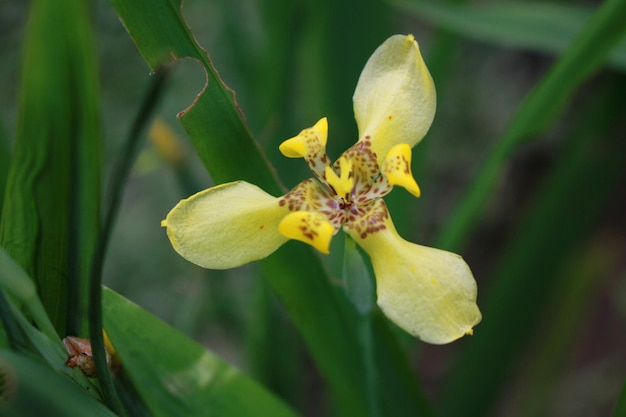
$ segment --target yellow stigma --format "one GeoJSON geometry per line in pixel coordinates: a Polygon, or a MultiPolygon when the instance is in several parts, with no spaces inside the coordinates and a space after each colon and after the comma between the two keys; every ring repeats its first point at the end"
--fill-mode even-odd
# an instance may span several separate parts
{"type": "Polygon", "coordinates": [[[284,156],[291,158],[301,158],[325,148],[327,142],[328,126],[327,118],[325,117],[317,122],[314,126],[303,130],[295,137],[285,140],[279,147],[279,149],[284,156]]]}
{"type": "Polygon", "coordinates": [[[354,184],[354,180],[352,172],[352,161],[345,158],[346,157],[341,157],[338,161],[340,172],[339,177],[331,166],[327,166],[325,170],[325,176],[328,184],[332,186],[338,196],[342,197],[345,201],[349,201],[354,184]]]}

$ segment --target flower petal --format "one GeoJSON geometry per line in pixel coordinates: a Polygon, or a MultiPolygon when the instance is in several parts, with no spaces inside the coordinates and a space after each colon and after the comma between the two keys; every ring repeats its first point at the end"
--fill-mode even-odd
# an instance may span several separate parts
{"type": "Polygon", "coordinates": [[[226,269],[240,266],[249,262],[267,257],[283,244],[287,239],[278,232],[278,225],[284,216],[289,212],[288,208],[279,205],[279,198],[273,197],[254,185],[241,181],[224,184],[202,191],[178,203],[170,212],[162,223],[167,229],[167,234],[175,250],[187,260],[203,267],[213,269],[226,269]]]}
{"type": "Polygon", "coordinates": [[[481,320],[481,314],[476,304],[477,290],[476,283],[468,266],[460,256],[452,253],[411,243],[401,238],[397,233],[389,217],[384,222],[385,227],[367,235],[363,238],[357,233],[346,230],[363,248],[370,255],[376,278],[378,304],[387,317],[403,329],[426,342],[436,344],[446,344],[472,332],[472,327],[481,320]]]}
{"type": "Polygon", "coordinates": [[[323,178],[325,167],[331,165],[327,156],[325,147],[327,142],[328,126],[327,118],[323,117],[314,126],[304,129],[297,135],[281,143],[279,149],[284,156],[291,158],[304,158],[314,173],[319,178],[323,178]]]}
{"type": "Polygon", "coordinates": [[[359,128],[359,140],[370,140],[380,165],[390,148],[401,143],[406,143],[413,147],[422,139],[428,130],[434,117],[436,106],[436,94],[434,84],[420,53],[419,47],[413,36],[394,35],[386,40],[371,56],[361,74],[353,97],[355,117],[359,128]]]}
{"type": "Polygon", "coordinates": [[[324,117],[317,122],[314,126],[304,129],[295,137],[285,140],[279,147],[280,151],[287,157],[292,158],[302,158],[312,155],[310,154],[324,153],[327,141],[328,127],[327,117],[324,117]]]}
{"type": "Polygon", "coordinates": [[[316,212],[296,211],[290,213],[282,219],[278,227],[279,232],[284,236],[290,239],[298,240],[311,245],[321,252],[327,254],[329,253],[329,248],[332,237],[335,231],[335,229],[323,214],[316,212]]]}
{"type": "Polygon", "coordinates": [[[402,143],[392,147],[387,154],[383,165],[382,172],[386,177],[389,183],[393,185],[398,185],[403,187],[412,194],[418,198],[420,195],[420,190],[418,185],[412,175],[411,168],[411,149],[408,144],[402,143]]]}

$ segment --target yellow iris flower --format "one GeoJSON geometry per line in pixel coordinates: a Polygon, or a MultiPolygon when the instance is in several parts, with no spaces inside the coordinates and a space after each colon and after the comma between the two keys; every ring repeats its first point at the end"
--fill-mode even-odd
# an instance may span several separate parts
{"type": "Polygon", "coordinates": [[[406,241],[398,235],[382,197],[389,193],[394,185],[401,186],[417,197],[421,192],[410,171],[411,148],[423,138],[432,123],[436,106],[435,87],[413,36],[395,35],[386,40],[369,59],[359,79],[353,99],[355,116],[359,131],[359,140],[332,164],[325,152],[328,126],[326,117],[280,145],[280,151],[287,157],[305,159],[315,176],[298,184],[284,196],[274,197],[252,184],[241,181],[218,185],[179,202],[163,222],[174,249],[186,259],[205,268],[218,269],[232,268],[267,257],[290,238],[310,244],[322,253],[328,253],[332,236],[342,229],[358,243],[370,256],[376,278],[377,302],[384,313],[401,328],[427,342],[435,344],[447,343],[471,332],[482,317],[476,303],[477,287],[470,269],[460,256],[449,252],[422,246],[406,241]]]}

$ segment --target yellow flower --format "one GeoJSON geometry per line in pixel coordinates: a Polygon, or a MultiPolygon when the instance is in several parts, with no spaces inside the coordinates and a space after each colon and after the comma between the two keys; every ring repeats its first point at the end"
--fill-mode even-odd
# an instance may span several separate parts
{"type": "Polygon", "coordinates": [[[174,249],[186,259],[203,267],[214,269],[233,268],[268,256],[290,238],[310,244],[322,253],[328,253],[332,236],[342,229],[370,255],[376,278],[378,304],[384,313],[401,328],[427,342],[437,344],[448,343],[470,332],[482,317],[476,304],[476,284],[468,266],[459,255],[407,242],[398,235],[382,198],[397,184],[417,197],[421,192],[410,171],[411,148],[423,138],[432,123],[436,105],[436,95],[433,82],[413,36],[395,35],[386,40],[369,59],[359,79],[353,99],[355,116],[359,130],[359,140],[332,164],[325,152],[328,126],[326,117],[280,145],[280,151],[287,157],[305,159],[316,177],[303,181],[282,197],[273,197],[254,185],[241,181],[224,184],[206,190],[178,203],[163,222],[174,249]]]}

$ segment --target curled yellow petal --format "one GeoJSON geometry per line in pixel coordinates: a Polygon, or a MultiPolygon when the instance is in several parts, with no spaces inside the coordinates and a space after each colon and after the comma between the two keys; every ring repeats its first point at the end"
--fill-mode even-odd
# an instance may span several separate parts
{"type": "Polygon", "coordinates": [[[290,158],[313,158],[319,155],[325,154],[325,147],[327,142],[328,126],[327,118],[323,117],[314,126],[303,130],[296,136],[283,142],[279,147],[282,154],[290,158]]]}
{"type": "Polygon", "coordinates": [[[397,233],[391,221],[386,219],[385,228],[369,234],[362,238],[356,233],[349,233],[364,249],[370,255],[376,278],[377,290],[377,303],[388,318],[409,333],[428,343],[443,344],[451,342],[467,334],[472,334],[472,329],[481,319],[481,314],[476,304],[477,290],[476,283],[468,266],[460,256],[452,253],[411,243],[401,238],[397,233]]]}
{"type": "Polygon", "coordinates": [[[404,187],[408,191],[416,197],[420,197],[420,190],[418,185],[412,175],[411,170],[411,147],[407,144],[399,144],[392,147],[387,154],[383,166],[382,171],[390,184],[404,187]]]}
{"type": "Polygon", "coordinates": [[[202,267],[213,269],[226,269],[236,267],[252,261],[267,257],[287,240],[278,231],[278,225],[283,217],[289,212],[288,208],[279,205],[279,198],[273,197],[254,185],[241,181],[224,184],[202,191],[178,203],[162,222],[162,226],[167,228],[167,234],[175,250],[186,259],[202,267]]]}
{"type": "Polygon", "coordinates": [[[328,254],[331,240],[335,230],[334,228],[324,215],[320,213],[304,211],[296,211],[290,213],[282,219],[278,227],[279,232],[287,238],[298,240],[311,245],[322,253],[328,254]]]}
{"type": "Polygon", "coordinates": [[[394,35],[386,40],[371,56],[361,74],[353,97],[354,111],[359,130],[359,140],[371,141],[372,148],[381,164],[389,149],[398,144],[407,143],[411,148],[422,139],[428,130],[434,117],[436,106],[436,94],[434,84],[422,57],[417,43],[412,35],[394,35]]]}

